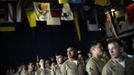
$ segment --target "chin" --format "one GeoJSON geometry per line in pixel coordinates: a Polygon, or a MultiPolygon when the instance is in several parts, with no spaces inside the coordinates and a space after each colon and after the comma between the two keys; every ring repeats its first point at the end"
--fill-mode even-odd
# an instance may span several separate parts
{"type": "Polygon", "coordinates": [[[112,58],[119,58],[116,56],[112,56],[112,58]]]}

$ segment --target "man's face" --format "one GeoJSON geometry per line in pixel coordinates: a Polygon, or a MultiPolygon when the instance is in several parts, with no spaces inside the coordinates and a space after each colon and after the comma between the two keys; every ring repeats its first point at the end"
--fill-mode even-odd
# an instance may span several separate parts
{"type": "Polygon", "coordinates": [[[101,56],[103,53],[103,46],[99,43],[93,48],[94,50],[93,51],[96,55],[101,56]]]}
{"type": "Polygon", "coordinates": [[[34,66],[33,63],[29,63],[28,66],[29,69],[33,70],[34,66]]]}
{"type": "Polygon", "coordinates": [[[75,50],[72,48],[68,48],[67,50],[67,54],[68,58],[74,58],[75,56],[75,50]]]}
{"type": "Polygon", "coordinates": [[[78,57],[79,60],[84,60],[84,59],[83,55],[79,54],[78,57]]]}
{"type": "Polygon", "coordinates": [[[48,68],[50,67],[50,60],[46,60],[45,63],[45,67],[48,68]]]}
{"type": "Polygon", "coordinates": [[[118,44],[116,43],[111,43],[109,44],[108,45],[108,49],[110,54],[112,58],[119,58],[120,54],[121,54],[121,50],[118,44]]]}
{"type": "Polygon", "coordinates": [[[56,60],[58,64],[62,64],[64,60],[64,57],[61,55],[57,55],[56,58],[56,60]]]}
{"type": "Polygon", "coordinates": [[[39,64],[40,66],[44,66],[44,59],[40,59],[39,64]]]}

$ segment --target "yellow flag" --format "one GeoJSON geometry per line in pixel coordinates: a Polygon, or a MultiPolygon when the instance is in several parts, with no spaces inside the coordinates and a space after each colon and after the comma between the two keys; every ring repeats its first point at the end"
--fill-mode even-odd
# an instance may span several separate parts
{"type": "Polygon", "coordinates": [[[4,32],[15,31],[15,26],[7,26],[3,27],[0,27],[0,32],[4,32]]]}
{"type": "Polygon", "coordinates": [[[77,12],[74,12],[74,16],[75,26],[77,35],[79,42],[81,39],[81,35],[79,25],[78,16],[77,12]]]}
{"type": "Polygon", "coordinates": [[[31,28],[34,27],[36,27],[37,26],[36,21],[35,14],[34,10],[30,9],[26,9],[26,14],[31,28]]]}
{"type": "Polygon", "coordinates": [[[64,3],[63,6],[61,16],[61,20],[69,21],[74,20],[73,13],[70,7],[69,3],[64,3]]]}
{"type": "Polygon", "coordinates": [[[61,23],[60,18],[56,17],[53,17],[47,20],[47,25],[61,25],[61,23]]]}
{"type": "Polygon", "coordinates": [[[110,4],[110,0],[95,0],[95,4],[98,5],[102,6],[106,6],[110,4]]]}
{"type": "Polygon", "coordinates": [[[33,2],[34,7],[35,15],[37,21],[47,21],[47,18],[48,20],[50,13],[51,15],[50,10],[50,3],[48,1],[47,3],[41,2],[33,2]]]}
{"type": "Polygon", "coordinates": [[[59,4],[69,3],[68,2],[68,0],[58,0],[59,4]]]}
{"type": "Polygon", "coordinates": [[[2,18],[0,18],[0,23],[8,23],[8,21],[2,18]]]}

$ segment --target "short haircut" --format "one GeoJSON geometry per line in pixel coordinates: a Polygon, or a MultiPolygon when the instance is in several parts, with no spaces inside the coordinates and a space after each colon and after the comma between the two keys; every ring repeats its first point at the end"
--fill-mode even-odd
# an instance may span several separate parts
{"type": "Polygon", "coordinates": [[[101,44],[102,44],[102,41],[96,40],[94,41],[92,41],[89,48],[91,55],[94,47],[95,48],[96,45],[101,44]]]}
{"type": "Polygon", "coordinates": [[[92,41],[89,48],[90,49],[100,43],[101,45],[102,43],[103,42],[96,40],[94,41],[92,41]]]}
{"type": "Polygon", "coordinates": [[[116,39],[112,39],[108,41],[108,44],[114,43],[119,45],[117,46],[123,47],[123,46],[120,40],[116,39]]]}
{"type": "Polygon", "coordinates": [[[64,52],[62,51],[57,51],[55,54],[55,56],[59,56],[60,55],[65,56],[64,52]]]}
{"type": "Polygon", "coordinates": [[[76,46],[74,45],[70,45],[66,48],[68,49],[69,48],[73,48],[76,52],[78,50],[76,46]]]}
{"type": "Polygon", "coordinates": [[[82,53],[78,53],[78,55],[81,55],[85,57],[86,55],[86,53],[84,52],[80,52],[82,53]]]}

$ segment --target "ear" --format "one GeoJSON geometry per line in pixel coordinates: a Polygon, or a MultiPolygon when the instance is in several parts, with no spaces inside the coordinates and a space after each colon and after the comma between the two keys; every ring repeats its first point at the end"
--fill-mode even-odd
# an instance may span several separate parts
{"type": "Polygon", "coordinates": [[[93,49],[93,48],[90,48],[90,52],[92,55],[93,49]]]}
{"type": "Polygon", "coordinates": [[[121,47],[119,48],[122,53],[124,50],[124,49],[125,48],[121,47]]]}

